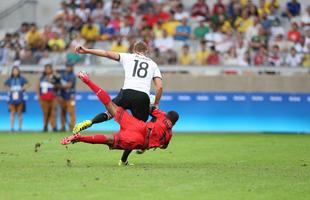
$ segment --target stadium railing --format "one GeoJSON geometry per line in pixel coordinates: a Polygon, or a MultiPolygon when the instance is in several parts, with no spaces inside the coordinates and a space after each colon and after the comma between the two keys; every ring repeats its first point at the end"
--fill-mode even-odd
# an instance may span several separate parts
{"type": "MultiPolygon", "coordinates": [[[[164,73],[184,73],[204,75],[220,75],[224,74],[247,75],[257,75],[262,74],[281,75],[286,76],[302,74],[301,75],[310,74],[310,68],[296,67],[275,67],[267,66],[251,67],[229,66],[197,66],[193,65],[189,66],[171,65],[166,65],[162,66],[159,66],[161,71],[164,73]]],[[[123,73],[123,69],[117,64],[110,64],[108,65],[97,65],[85,66],[77,65],[75,68],[76,71],[85,70],[89,73],[100,74],[119,74],[123,73]]],[[[42,72],[44,68],[40,66],[36,65],[21,65],[20,68],[22,72],[38,73],[42,72]]],[[[2,74],[6,74],[10,73],[11,67],[3,67],[2,74]]],[[[65,69],[64,65],[53,66],[57,70],[65,69]]]]}

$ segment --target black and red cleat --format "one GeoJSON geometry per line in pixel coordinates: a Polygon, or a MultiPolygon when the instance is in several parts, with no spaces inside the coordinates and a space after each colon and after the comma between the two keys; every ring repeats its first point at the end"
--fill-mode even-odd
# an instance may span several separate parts
{"type": "Polygon", "coordinates": [[[82,80],[84,83],[88,83],[90,79],[89,78],[89,74],[88,76],[87,72],[83,71],[80,71],[78,74],[78,78],[82,80]]]}
{"type": "Polygon", "coordinates": [[[60,143],[63,145],[69,145],[67,144],[78,142],[79,138],[81,137],[80,133],[75,133],[77,134],[74,134],[70,136],[63,138],[60,143]]]}

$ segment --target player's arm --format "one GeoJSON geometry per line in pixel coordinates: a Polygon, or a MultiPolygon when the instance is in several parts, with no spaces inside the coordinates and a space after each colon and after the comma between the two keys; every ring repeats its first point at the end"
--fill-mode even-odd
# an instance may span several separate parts
{"type": "Polygon", "coordinates": [[[155,98],[154,106],[157,107],[158,107],[163,91],[163,87],[162,80],[160,77],[154,77],[153,80],[154,85],[156,93],[155,98]]]}
{"type": "Polygon", "coordinates": [[[78,45],[75,50],[77,52],[75,53],[84,54],[90,54],[102,57],[104,57],[117,61],[121,60],[120,59],[120,54],[116,52],[109,51],[97,49],[89,49],[84,47],[80,45],[78,45]]]}
{"type": "Polygon", "coordinates": [[[160,149],[167,149],[168,146],[170,141],[168,141],[168,142],[161,146],[160,145],[160,149]]]}
{"type": "Polygon", "coordinates": [[[68,89],[72,88],[74,80],[72,80],[74,79],[70,80],[65,84],[61,84],[61,88],[64,89],[68,89]]]}
{"type": "Polygon", "coordinates": [[[160,149],[166,149],[168,146],[172,137],[172,134],[168,134],[166,140],[166,141],[162,146],[161,144],[160,149]]]}
{"type": "Polygon", "coordinates": [[[11,87],[10,79],[7,79],[4,83],[4,87],[6,91],[10,91],[11,87]]]}
{"type": "Polygon", "coordinates": [[[157,107],[158,107],[163,91],[163,89],[162,76],[160,71],[158,67],[157,65],[153,75],[153,81],[155,88],[156,92],[154,105],[157,107]]]}
{"type": "Polygon", "coordinates": [[[166,113],[165,112],[158,109],[157,107],[153,106],[151,110],[151,116],[157,118],[161,118],[166,116],[166,113]]]}
{"type": "Polygon", "coordinates": [[[22,80],[22,84],[23,82],[22,86],[22,90],[25,91],[30,87],[30,85],[28,81],[28,80],[23,77],[22,80]]]}
{"type": "Polygon", "coordinates": [[[70,89],[72,87],[73,83],[72,81],[69,81],[65,84],[61,85],[61,88],[64,89],[70,89]]]}

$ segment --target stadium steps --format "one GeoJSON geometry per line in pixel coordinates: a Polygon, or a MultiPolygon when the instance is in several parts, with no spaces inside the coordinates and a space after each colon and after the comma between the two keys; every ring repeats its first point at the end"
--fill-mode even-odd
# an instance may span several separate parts
{"type": "Polygon", "coordinates": [[[31,22],[35,22],[36,20],[36,8],[38,1],[39,0],[20,0],[16,1],[1,1],[1,8],[2,8],[0,12],[0,28],[1,30],[5,30],[7,32],[12,30],[12,29],[16,30],[22,22],[26,21],[31,22]]]}

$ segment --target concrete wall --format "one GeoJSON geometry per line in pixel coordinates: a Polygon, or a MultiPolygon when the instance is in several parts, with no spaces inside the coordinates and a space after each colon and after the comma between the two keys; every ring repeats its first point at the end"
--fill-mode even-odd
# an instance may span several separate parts
{"type": "MultiPolygon", "coordinates": [[[[269,75],[249,76],[237,76],[233,75],[219,76],[204,76],[181,74],[164,74],[164,89],[167,91],[248,91],[257,92],[261,91],[268,92],[310,92],[310,75],[286,76],[269,75]]],[[[102,87],[108,90],[118,90],[122,87],[123,81],[123,76],[117,75],[106,75],[98,76],[92,75],[92,79],[102,87]]],[[[29,74],[25,76],[30,82],[31,86],[30,90],[35,90],[35,87],[39,78],[39,75],[29,74]]],[[[80,90],[89,90],[81,81],[77,81],[77,88],[80,90]]],[[[0,76],[1,82],[3,82],[6,77],[0,76]]],[[[0,90],[3,90],[3,84],[1,83],[0,90]]]]}
{"type": "Polygon", "coordinates": [[[43,26],[51,22],[54,18],[57,12],[60,8],[60,2],[64,1],[62,0],[38,0],[38,4],[36,12],[37,12],[37,22],[40,27],[45,27],[43,26]]]}
{"type": "MultiPolygon", "coordinates": [[[[36,4],[37,5],[35,0],[31,1],[29,1],[13,12],[12,13],[8,13],[4,18],[0,19],[0,32],[3,34],[2,32],[5,32],[14,31],[19,28],[20,24],[23,22],[36,22],[37,18],[36,13],[37,13],[36,8],[37,8],[36,4]]],[[[6,1],[5,5],[3,5],[1,0],[1,4],[0,12],[5,12],[5,10],[20,1],[6,1]]]]}
{"type": "Polygon", "coordinates": [[[1,12],[7,8],[17,3],[19,0],[8,0],[10,1],[6,0],[5,1],[1,1],[0,8],[0,12],[1,12]]]}
{"type": "MultiPolygon", "coordinates": [[[[1,28],[0,32],[5,31],[14,31],[19,27],[21,23],[25,21],[30,22],[35,22],[41,27],[51,22],[60,7],[59,5],[62,0],[37,0],[35,1],[29,2],[27,3],[19,9],[4,18],[0,20],[0,28],[1,28]]],[[[20,1],[18,0],[2,0],[0,6],[0,12],[2,12],[13,5],[20,1]]]]}

